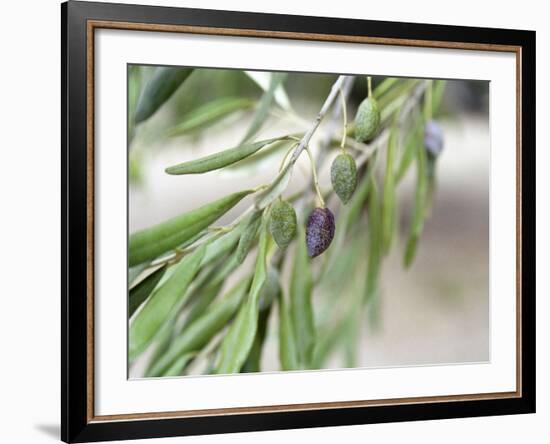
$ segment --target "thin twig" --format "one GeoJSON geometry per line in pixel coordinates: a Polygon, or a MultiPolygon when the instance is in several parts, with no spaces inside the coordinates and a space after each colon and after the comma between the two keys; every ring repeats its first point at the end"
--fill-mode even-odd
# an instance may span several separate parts
{"type": "MultiPolygon", "coordinates": [[[[332,138],[334,133],[340,124],[340,120],[342,113],[342,107],[334,107],[329,119],[327,132],[319,144],[316,165],[319,170],[325,159],[327,154],[328,154],[332,138]]],[[[356,78],[355,76],[346,76],[343,82],[341,89],[344,97],[348,98],[356,78]]]]}
{"type": "Polygon", "coordinates": [[[312,125],[302,138],[299,145],[295,150],[290,160],[290,164],[294,164],[302,152],[309,143],[313,135],[333,103],[341,88],[345,80],[348,76],[341,75],[333,84],[331,90],[312,125]]]}

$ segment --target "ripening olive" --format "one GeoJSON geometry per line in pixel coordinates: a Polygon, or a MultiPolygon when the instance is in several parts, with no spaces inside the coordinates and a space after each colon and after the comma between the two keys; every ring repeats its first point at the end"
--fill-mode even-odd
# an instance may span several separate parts
{"type": "Polygon", "coordinates": [[[357,167],[354,159],[349,153],[342,153],[335,158],[331,166],[331,180],[333,188],[335,192],[344,204],[348,203],[354,193],[357,183],[357,167]]]}
{"type": "Polygon", "coordinates": [[[362,101],[358,108],[355,119],[355,138],[360,142],[370,141],[377,133],[380,123],[380,110],[377,102],[373,97],[368,97],[362,101]]]}
{"type": "Polygon", "coordinates": [[[306,227],[306,243],[309,257],[316,257],[325,251],[329,246],[333,239],[335,230],[335,221],[333,213],[327,208],[315,208],[309,216],[306,227]]]}
{"type": "Polygon", "coordinates": [[[424,130],[424,144],[425,148],[429,154],[435,157],[439,155],[443,148],[444,139],[443,138],[443,132],[441,126],[437,122],[433,120],[429,120],[426,124],[424,130]]]}
{"type": "Polygon", "coordinates": [[[282,200],[278,200],[272,207],[270,218],[270,231],[275,241],[280,248],[285,248],[292,240],[296,234],[297,220],[295,210],[291,204],[282,200]]]}

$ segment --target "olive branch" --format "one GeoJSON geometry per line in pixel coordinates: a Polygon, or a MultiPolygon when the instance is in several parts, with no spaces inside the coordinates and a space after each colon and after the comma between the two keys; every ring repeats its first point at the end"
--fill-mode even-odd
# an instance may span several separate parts
{"type": "MultiPolygon", "coordinates": [[[[261,357],[273,306],[277,304],[279,353],[281,370],[320,368],[340,336],[329,341],[324,335],[323,323],[333,322],[314,308],[313,293],[328,288],[338,270],[336,257],[367,215],[368,230],[359,234],[367,249],[366,270],[362,270],[355,250],[351,272],[366,276],[365,285],[353,290],[352,313],[335,321],[343,335],[349,335],[349,316],[355,317],[379,297],[378,285],[382,259],[391,250],[396,224],[396,187],[413,163],[417,164],[416,202],[404,257],[406,267],[412,263],[433,190],[434,170],[439,151],[426,144],[424,130],[434,124],[431,116],[438,109],[445,82],[388,78],[380,81],[372,89],[372,79],[368,77],[367,96],[359,106],[354,123],[348,122],[348,101],[357,76],[337,76],[318,113],[303,133],[287,134],[264,140],[255,140],[258,134],[275,107],[292,117],[296,115],[283,88],[287,75],[273,74],[268,82],[262,82],[263,93],[255,105],[254,116],[241,145],[166,168],[166,173],[174,175],[203,174],[253,160],[274,147],[288,146],[279,171],[271,183],[234,193],[154,226],[132,234],[129,239],[129,313],[130,317],[129,354],[131,363],[151,348],[146,376],[169,376],[185,374],[186,369],[199,367],[202,361],[205,373],[229,373],[261,370],[261,357]],[[310,161],[312,183],[284,200],[295,164],[305,150],[310,161]],[[229,225],[217,227],[213,223],[248,196],[254,196],[253,203],[229,225]],[[321,190],[318,174],[335,145],[342,150],[331,165],[331,187],[321,190]],[[315,156],[310,148],[313,136],[321,129],[321,136],[315,156]],[[335,208],[333,191],[342,203],[336,218],[326,203],[335,208]],[[281,277],[286,262],[292,269],[287,286],[281,277]],[[244,261],[254,250],[257,254],[251,270],[244,261]],[[233,275],[242,277],[233,287],[227,288],[227,280],[233,275]],[[320,126],[332,108],[326,128],[320,126]],[[386,160],[382,162],[380,150],[386,147],[386,160]],[[315,199],[321,207],[311,209],[315,199]]],[[[142,129],[172,95],[199,74],[200,70],[158,68],[147,82],[138,83],[139,94],[130,103],[129,133],[135,141],[142,129]]],[[[198,107],[167,132],[170,137],[179,137],[251,107],[254,101],[243,98],[222,98],[198,107]]]]}

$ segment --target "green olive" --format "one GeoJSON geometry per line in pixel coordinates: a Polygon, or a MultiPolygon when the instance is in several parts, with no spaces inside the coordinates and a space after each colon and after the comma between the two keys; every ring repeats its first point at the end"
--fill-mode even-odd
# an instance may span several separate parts
{"type": "Polygon", "coordinates": [[[380,123],[380,112],[378,104],[374,98],[368,97],[359,105],[355,119],[355,138],[360,142],[370,141],[377,133],[380,123]]]}
{"type": "Polygon", "coordinates": [[[357,183],[357,170],[354,158],[349,153],[342,153],[335,158],[331,166],[331,180],[333,188],[335,192],[344,204],[348,203],[354,193],[357,183]]]}
{"type": "Polygon", "coordinates": [[[280,248],[285,248],[292,240],[296,234],[297,220],[295,210],[291,204],[282,200],[278,200],[272,207],[270,218],[270,231],[275,241],[280,248]]]}

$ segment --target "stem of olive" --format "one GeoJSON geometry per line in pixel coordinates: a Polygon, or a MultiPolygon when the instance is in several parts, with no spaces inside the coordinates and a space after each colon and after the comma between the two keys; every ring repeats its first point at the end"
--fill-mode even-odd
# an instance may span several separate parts
{"type": "Polygon", "coordinates": [[[297,146],[298,142],[293,144],[292,144],[287,151],[284,156],[279,167],[279,173],[282,171],[289,156],[295,147],[297,146]]]}
{"type": "Polygon", "coordinates": [[[341,88],[340,89],[340,95],[342,107],[343,121],[343,132],[341,144],[340,146],[343,152],[345,152],[346,139],[347,135],[347,125],[348,127],[347,118],[347,110],[346,99],[344,94],[341,88]]]}
{"type": "Polygon", "coordinates": [[[322,208],[325,208],[325,202],[322,196],[319,186],[315,163],[313,159],[312,155],[308,146],[306,146],[305,150],[306,150],[308,157],[310,161],[311,169],[312,170],[314,186],[316,191],[317,197],[319,201],[322,208]]]}
{"type": "Polygon", "coordinates": [[[372,97],[372,78],[371,76],[367,76],[368,92],[368,97],[372,97]]]}

